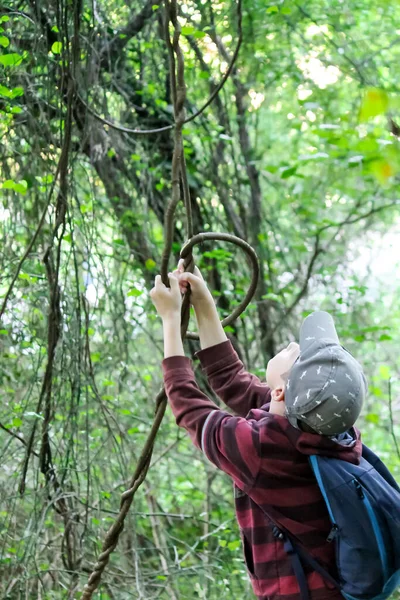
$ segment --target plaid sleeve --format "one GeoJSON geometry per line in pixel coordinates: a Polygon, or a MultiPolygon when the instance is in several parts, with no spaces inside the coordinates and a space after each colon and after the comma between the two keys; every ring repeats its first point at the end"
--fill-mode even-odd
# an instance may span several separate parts
{"type": "Polygon", "coordinates": [[[217,410],[211,412],[204,423],[201,436],[201,449],[207,457],[215,466],[229,475],[240,488],[252,487],[257,477],[261,463],[259,427],[257,422],[239,417],[234,417],[223,411],[217,410]]]}
{"type": "Polygon", "coordinates": [[[170,404],[178,425],[186,429],[190,435],[194,444],[202,450],[210,461],[217,467],[232,477],[236,484],[240,487],[253,485],[260,465],[260,446],[258,425],[257,421],[232,416],[218,408],[198,387],[189,358],[176,356],[163,360],[164,381],[167,394],[170,404]]]}
{"type": "Polygon", "coordinates": [[[258,377],[246,371],[242,362],[239,358],[230,341],[229,340],[197,352],[203,370],[212,388],[222,401],[226,404],[237,414],[245,417],[252,409],[259,408],[270,402],[271,390],[266,384],[261,382],[258,377]]]}

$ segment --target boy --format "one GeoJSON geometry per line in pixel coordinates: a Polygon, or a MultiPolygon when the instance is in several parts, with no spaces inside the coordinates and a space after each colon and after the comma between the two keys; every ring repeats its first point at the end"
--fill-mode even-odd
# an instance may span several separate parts
{"type": "MultiPolygon", "coordinates": [[[[236,514],[240,530],[246,564],[257,600],[298,600],[300,596],[299,586],[281,540],[274,535],[267,513],[334,576],[335,572],[334,544],[327,541],[331,528],[326,506],[308,461],[310,454],[321,454],[358,464],[361,456],[360,433],[352,427],[360,412],[366,391],[365,379],[360,365],[340,345],[332,319],[326,312],[316,312],[305,319],[300,332],[300,345],[291,343],[268,363],[265,384],[245,370],[222,328],[212,296],[198,270],[193,274],[180,272],[182,264],[179,270],[169,275],[171,288],[164,287],[158,275],[150,296],[163,322],[165,356],[163,366],[165,387],[177,424],[187,430],[195,444],[214,465],[229,475],[234,483],[236,514]],[[213,390],[238,416],[220,410],[197,386],[190,360],[185,357],[180,334],[181,294],[189,285],[191,289],[191,301],[195,311],[199,332],[201,348],[197,355],[213,390]]],[[[306,568],[308,589],[312,600],[344,600],[339,591],[316,572],[306,568]]]]}

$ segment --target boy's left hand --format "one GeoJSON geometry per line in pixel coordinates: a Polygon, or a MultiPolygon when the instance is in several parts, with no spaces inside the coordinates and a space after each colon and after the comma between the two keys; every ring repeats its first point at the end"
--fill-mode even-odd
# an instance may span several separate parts
{"type": "Polygon", "coordinates": [[[169,273],[170,288],[167,288],[163,283],[160,275],[157,275],[155,279],[155,286],[150,292],[150,296],[154,305],[159,315],[163,320],[177,318],[180,320],[180,316],[182,303],[182,298],[178,280],[172,273],[169,273]]]}

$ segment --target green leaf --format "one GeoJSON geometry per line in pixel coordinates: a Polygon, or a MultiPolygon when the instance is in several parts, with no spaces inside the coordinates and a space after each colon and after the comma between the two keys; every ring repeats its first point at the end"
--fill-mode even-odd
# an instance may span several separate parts
{"type": "Polygon", "coordinates": [[[0,36],[0,46],[4,47],[2,48],[7,48],[9,46],[10,42],[8,38],[4,36],[0,36]]]}
{"type": "Polygon", "coordinates": [[[219,546],[224,547],[228,546],[227,545],[227,541],[225,540],[219,540],[219,546]]]}
{"type": "Polygon", "coordinates": [[[240,540],[234,540],[236,541],[229,542],[227,546],[229,550],[233,551],[239,548],[241,544],[240,540]]]}
{"type": "Polygon", "coordinates": [[[53,53],[54,54],[60,54],[62,50],[63,44],[62,46],[62,42],[57,41],[52,44],[51,50],[53,53]]]}
{"type": "Polygon", "coordinates": [[[275,5],[268,8],[267,7],[266,13],[269,14],[278,13],[279,11],[279,10],[278,6],[275,5]]]}
{"type": "Polygon", "coordinates": [[[366,338],[365,335],[361,334],[362,335],[356,335],[354,338],[355,341],[361,343],[359,342],[364,342],[366,338]]]}
{"type": "Polygon", "coordinates": [[[275,302],[280,302],[281,300],[280,296],[272,292],[268,292],[268,293],[262,296],[262,300],[271,300],[275,302]]]}
{"type": "Polygon", "coordinates": [[[375,413],[368,413],[365,418],[367,422],[370,422],[375,424],[379,424],[379,415],[375,413]]]}
{"type": "Polygon", "coordinates": [[[133,288],[128,292],[127,296],[130,297],[137,297],[141,295],[142,295],[143,292],[137,289],[138,288],[133,288]]]}
{"type": "Polygon", "coordinates": [[[28,188],[28,184],[25,180],[21,180],[19,183],[15,182],[14,187],[15,188],[13,188],[16,193],[21,193],[19,194],[25,195],[28,188]]]}
{"type": "Polygon", "coordinates": [[[149,258],[150,259],[147,259],[145,263],[146,269],[151,270],[155,269],[156,263],[153,259],[149,258]]]}
{"type": "Polygon", "coordinates": [[[388,183],[389,179],[395,175],[397,171],[394,165],[386,160],[375,160],[370,163],[369,168],[380,184],[384,186],[388,183]]]}
{"type": "Polygon", "coordinates": [[[388,341],[393,339],[390,335],[386,334],[382,334],[379,339],[379,341],[388,341]]]}
{"type": "Polygon", "coordinates": [[[52,31],[58,33],[59,33],[59,29],[56,25],[52,27],[51,30],[52,31]]]}
{"type": "Polygon", "coordinates": [[[4,15],[0,17],[0,22],[7,22],[9,21],[9,17],[8,15],[4,15]]]}
{"type": "Polygon", "coordinates": [[[229,325],[224,327],[225,332],[232,333],[236,332],[235,331],[235,329],[229,325]]]}
{"type": "Polygon", "coordinates": [[[139,431],[138,427],[132,427],[134,428],[130,428],[127,432],[128,435],[134,435],[134,434],[139,432],[139,431]]]}
{"type": "Polygon", "coordinates": [[[0,335],[8,335],[8,331],[5,329],[1,329],[0,331],[0,335]]]}
{"type": "Polygon", "coordinates": [[[18,193],[25,195],[26,192],[28,188],[28,183],[24,180],[22,180],[18,182],[16,182],[12,180],[7,180],[3,182],[2,187],[4,189],[9,189],[13,190],[18,193]]]}
{"type": "Polygon", "coordinates": [[[15,53],[11,53],[9,54],[1,55],[0,58],[0,64],[6,67],[15,66],[16,66],[22,63],[23,57],[22,55],[15,53]]]}
{"type": "Polygon", "coordinates": [[[156,88],[154,84],[153,83],[149,83],[147,86],[147,92],[152,95],[154,95],[156,92],[156,88]]]}
{"type": "Polygon", "coordinates": [[[7,180],[3,182],[2,187],[4,189],[14,189],[15,182],[12,180],[7,180]]]}
{"type": "Polygon", "coordinates": [[[7,98],[11,98],[12,96],[12,92],[6,87],[2,85],[0,85],[0,95],[7,98]]]}
{"type": "Polygon", "coordinates": [[[51,183],[54,179],[53,175],[49,174],[50,175],[42,176],[44,177],[36,176],[35,179],[40,182],[44,184],[51,183]]]}
{"type": "Polygon", "coordinates": [[[13,426],[18,428],[19,427],[23,424],[23,422],[20,418],[16,417],[15,417],[12,422],[12,424],[13,426]]]}
{"type": "Polygon", "coordinates": [[[288,168],[282,171],[281,176],[282,179],[286,179],[295,174],[297,170],[297,167],[290,167],[292,168],[288,168]]]}
{"type": "Polygon", "coordinates": [[[141,160],[141,156],[137,154],[132,154],[131,157],[132,160],[135,161],[139,161],[141,160]]]}
{"type": "Polygon", "coordinates": [[[214,258],[218,260],[222,260],[227,259],[232,257],[232,253],[229,251],[219,248],[215,248],[214,250],[203,252],[203,256],[207,258],[214,258]]]}
{"type": "Polygon", "coordinates": [[[24,93],[24,88],[20,86],[18,86],[12,89],[12,97],[13,99],[17,97],[22,96],[24,93]]]}
{"type": "Polygon", "coordinates": [[[389,380],[391,376],[390,369],[389,367],[385,365],[381,365],[379,369],[380,376],[385,380],[389,380]]]}
{"type": "Polygon", "coordinates": [[[366,92],[362,101],[360,112],[360,121],[366,121],[371,118],[385,113],[388,109],[389,99],[387,93],[383,90],[376,88],[369,88],[366,92]]]}
{"type": "Polygon", "coordinates": [[[105,394],[100,397],[105,401],[112,401],[114,400],[114,396],[110,394],[105,394]]]}
{"type": "Polygon", "coordinates": [[[11,110],[11,113],[14,114],[21,114],[23,111],[21,107],[19,106],[13,106],[11,110]]]}
{"type": "Polygon", "coordinates": [[[182,34],[185,35],[193,35],[196,31],[196,29],[192,26],[188,25],[190,26],[183,26],[181,30],[182,34]]]}
{"type": "Polygon", "coordinates": [[[382,389],[376,386],[370,386],[369,389],[370,393],[374,396],[381,398],[384,396],[382,389]]]}

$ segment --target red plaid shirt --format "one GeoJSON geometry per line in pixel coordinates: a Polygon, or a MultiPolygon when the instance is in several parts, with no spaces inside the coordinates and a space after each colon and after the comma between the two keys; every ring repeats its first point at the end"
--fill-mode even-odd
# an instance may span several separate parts
{"type": "MultiPolygon", "coordinates": [[[[308,455],[315,454],[336,457],[358,464],[361,453],[360,434],[352,445],[346,446],[323,436],[302,432],[292,427],[286,418],[269,413],[270,389],[255,376],[246,372],[231,344],[227,341],[197,353],[213,391],[239,416],[234,416],[218,408],[197,386],[190,359],[176,355],[163,361],[164,379],[167,393],[177,424],[188,431],[195,445],[200,448],[212,463],[232,478],[235,490],[236,514],[241,534],[245,561],[257,600],[298,600],[300,596],[299,586],[292,570],[291,562],[283,548],[283,543],[275,538],[265,513],[272,512],[276,522],[287,530],[315,557],[322,562],[331,573],[335,573],[334,545],[326,542],[331,526],[325,504],[308,461],[308,455]]],[[[306,569],[311,600],[343,600],[341,594],[317,573],[306,569]]]]}

